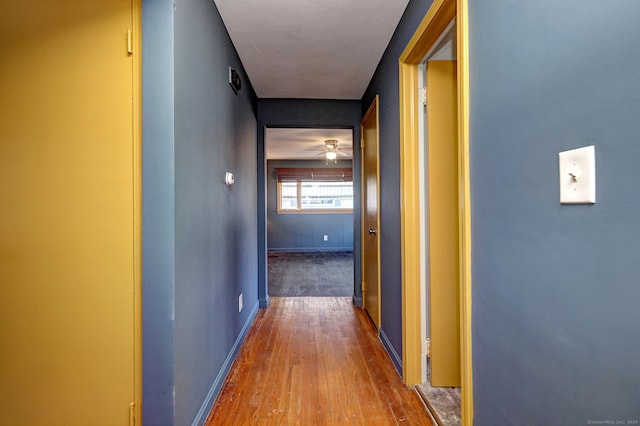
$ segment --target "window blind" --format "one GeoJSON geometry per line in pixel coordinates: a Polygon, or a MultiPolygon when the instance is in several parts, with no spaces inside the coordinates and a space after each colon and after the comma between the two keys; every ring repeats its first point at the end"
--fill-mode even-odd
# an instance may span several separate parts
{"type": "Polygon", "coordinates": [[[314,181],[337,182],[353,182],[352,168],[276,168],[276,178],[278,182],[297,181],[314,181]]]}

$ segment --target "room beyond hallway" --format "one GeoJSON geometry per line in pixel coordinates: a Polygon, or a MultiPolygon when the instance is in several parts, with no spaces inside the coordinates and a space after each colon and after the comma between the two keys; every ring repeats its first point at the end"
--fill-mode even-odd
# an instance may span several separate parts
{"type": "Polygon", "coordinates": [[[302,252],[298,253],[282,252],[270,252],[268,256],[268,273],[269,295],[273,297],[305,297],[309,296],[324,297],[349,297],[353,295],[354,289],[353,281],[354,267],[353,252],[302,252]]]}
{"type": "Polygon", "coordinates": [[[430,418],[415,391],[404,386],[376,335],[372,322],[363,310],[352,306],[350,299],[345,297],[305,297],[285,298],[273,297],[269,308],[261,310],[251,328],[207,421],[206,425],[334,425],[341,424],[364,425],[392,425],[397,424],[432,425],[430,418]]]}

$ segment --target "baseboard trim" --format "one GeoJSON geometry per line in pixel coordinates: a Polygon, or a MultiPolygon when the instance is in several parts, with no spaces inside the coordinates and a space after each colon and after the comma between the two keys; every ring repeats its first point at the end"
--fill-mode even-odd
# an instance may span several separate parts
{"type": "Polygon", "coordinates": [[[226,358],[205,399],[192,424],[192,426],[203,426],[223,385],[242,344],[259,310],[259,302],[256,302],[240,333],[226,358]]]}
{"type": "Polygon", "coordinates": [[[380,329],[380,339],[397,371],[402,377],[402,359],[395,350],[395,349],[386,335],[383,329],[380,329]]]}
{"type": "Polygon", "coordinates": [[[268,248],[268,252],[288,253],[286,252],[295,253],[321,252],[353,252],[353,247],[340,247],[322,248],[315,247],[311,248],[268,248]]]}
{"type": "Polygon", "coordinates": [[[270,303],[270,299],[269,296],[264,297],[266,298],[260,298],[259,301],[259,307],[262,308],[266,308],[268,307],[270,303]]]}

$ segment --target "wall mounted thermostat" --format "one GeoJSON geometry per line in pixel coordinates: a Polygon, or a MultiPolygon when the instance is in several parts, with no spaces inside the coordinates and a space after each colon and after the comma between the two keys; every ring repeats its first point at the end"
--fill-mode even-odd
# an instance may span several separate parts
{"type": "Polygon", "coordinates": [[[581,148],[560,152],[559,156],[560,190],[560,202],[563,204],[593,204],[596,202],[595,149],[594,145],[581,148]]]}
{"type": "Polygon", "coordinates": [[[231,187],[234,183],[234,177],[233,173],[229,172],[226,172],[225,179],[225,184],[229,187],[231,187]]]}

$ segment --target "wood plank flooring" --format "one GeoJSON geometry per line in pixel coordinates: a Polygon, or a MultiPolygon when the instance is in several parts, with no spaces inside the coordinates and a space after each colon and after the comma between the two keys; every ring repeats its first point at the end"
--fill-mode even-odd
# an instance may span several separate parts
{"type": "Polygon", "coordinates": [[[245,341],[207,421],[206,425],[396,425],[433,425],[415,390],[405,387],[376,336],[374,327],[364,310],[352,307],[350,298],[334,297],[310,297],[306,298],[271,298],[271,307],[260,311],[245,341]]]}

